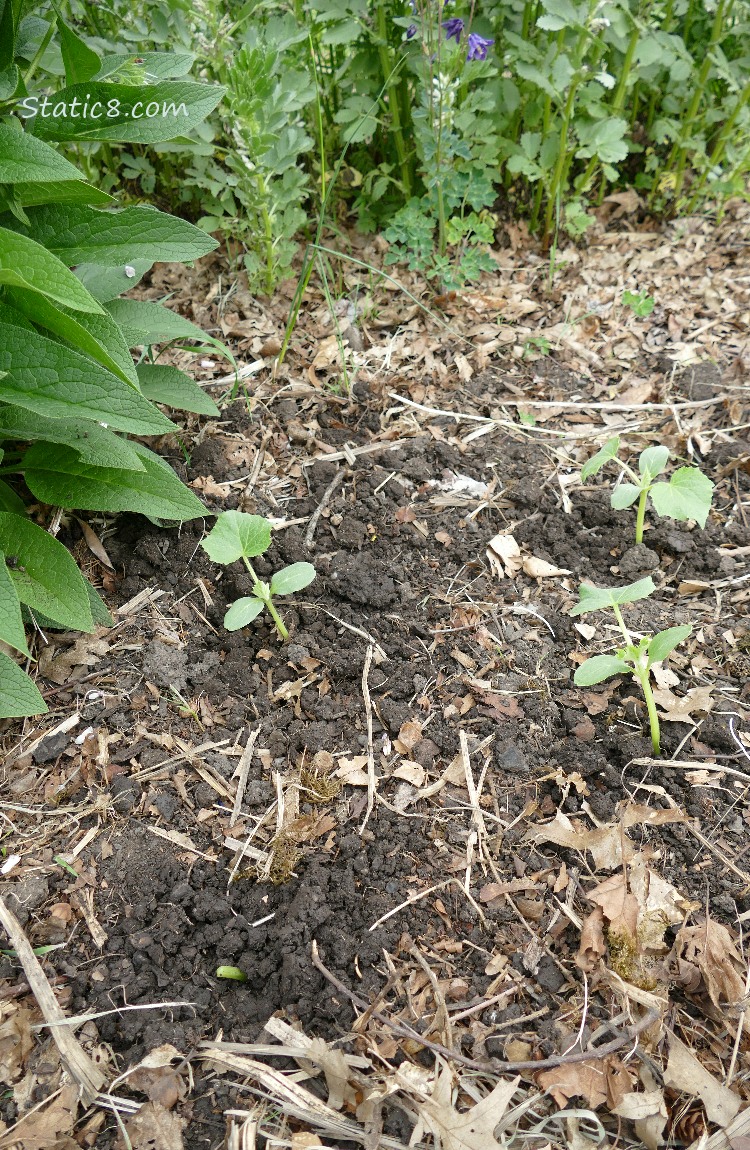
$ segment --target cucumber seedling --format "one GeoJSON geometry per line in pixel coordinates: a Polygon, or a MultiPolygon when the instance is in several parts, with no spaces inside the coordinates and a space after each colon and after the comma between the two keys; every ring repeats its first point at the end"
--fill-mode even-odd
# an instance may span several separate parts
{"type": "Polygon", "coordinates": [[[621,468],[621,476],[627,475],[631,482],[619,482],[613,490],[610,501],[613,508],[619,510],[629,507],[638,500],[636,523],[636,544],[642,543],[646,508],[649,497],[657,514],[681,521],[694,519],[703,529],[710,509],[714,485],[698,468],[685,466],[676,470],[668,482],[654,482],[664,470],[669,460],[669,449],[663,445],[647,448],[640,454],[637,473],[627,464],[617,458],[620,442],[618,437],[613,437],[584,464],[581,470],[582,483],[594,475],[611,460],[621,468]]]}
{"type": "Polygon", "coordinates": [[[224,618],[225,629],[232,631],[240,629],[254,620],[264,608],[269,611],[281,640],[288,639],[288,631],[273,602],[275,597],[291,594],[309,585],[317,575],[314,566],[306,562],[295,563],[276,572],[269,583],[258,578],[250,560],[264,554],[271,545],[271,526],[268,520],[260,516],[234,511],[218,514],[216,523],[201,545],[213,561],[226,565],[241,559],[254,582],[251,595],[236,600],[228,609],[224,618]]]}
{"type": "Polygon", "coordinates": [[[593,611],[611,609],[626,644],[614,654],[592,656],[579,666],[573,676],[576,686],[588,687],[620,674],[630,674],[638,683],[644,696],[648,713],[653,751],[657,757],[660,753],[660,724],[651,684],[651,668],[662,661],[693,631],[691,625],[671,627],[652,636],[644,636],[637,642],[633,639],[622,616],[621,607],[650,596],[656,588],[652,580],[649,576],[635,583],[619,588],[600,588],[587,584],[579,585],[579,600],[568,613],[572,616],[582,615],[593,611]]]}

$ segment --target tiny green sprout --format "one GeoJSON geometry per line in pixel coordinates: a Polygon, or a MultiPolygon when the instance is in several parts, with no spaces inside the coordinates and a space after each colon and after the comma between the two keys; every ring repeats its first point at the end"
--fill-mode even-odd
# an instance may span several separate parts
{"type": "Polygon", "coordinates": [[[259,579],[249,559],[262,555],[271,545],[271,526],[268,520],[260,516],[234,511],[218,514],[216,523],[201,545],[213,561],[226,565],[241,559],[253,580],[252,595],[235,600],[224,616],[224,626],[231,631],[240,629],[254,620],[265,607],[269,611],[281,640],[288,639],[288,631],[277,611],[273,601],[274,597],[291,594],[309,585],[316,576],[315,569],[311,563],[297,562],[273,574],[270,584],[259,579]]]}
{"type": "Polygon", "coordinates": [[[619,482],[613,490],[610,501],[613,508],[619,510],[629,507],[638,499],[636,523],[636,544],[642,543],[646,508],[649,497],[657,514],[681,521],[693,519],[704,528],[712,501],[714,485],[698,468],[685,466],[677,469],[668,482],[655,482],[656,477],[663,472],[669,459],[669,449],[663,445],[647,448],[640,454],[637,473],[627,464],[617,458],[620,442],[618,437],[613,437],[593,456],[581,468],[582,483],[594,475],[610,461],[615,461],[621,469],[621,475],[627,475],[633,482],[619,482]]]}
{"type": "Polygon", "coordinates": [[[671,627],[652,636],[644,636],[636,644],[623,619],[621,607],[650,596],[656,588],[652,580],[649,576],[635,583],[619,588],[598,588],[589,584],[579,585],[579,601],[568,613],[573,616],[611,608],[626,644],[613,655],[598,655],[591,657],[579,666],[574,675],[574,681],[577,686],[588,687],[620,674],[631,674],[641,687],[647,707],[653,751],[657,757],[660,753],[660,726],[650,680],[651,668],[662,661],[693,631],[691,625],[671,627]]]}
{"type": "Polygon", "coordinates": [[[636,293],[627,290],[623,292],[621,301],[623,306],[629,307],[638,318],[646,318],[653,312],[655,305],[654,297],[650,296],[647,292],[643,291],[636,293]]]}
{"type": "Polygon", "coordinates": [[[243,982],[247,981],[247,976],[243,971],[236,967],[232,966],[219,966],[216,971],[217,978],[243,982]]]}

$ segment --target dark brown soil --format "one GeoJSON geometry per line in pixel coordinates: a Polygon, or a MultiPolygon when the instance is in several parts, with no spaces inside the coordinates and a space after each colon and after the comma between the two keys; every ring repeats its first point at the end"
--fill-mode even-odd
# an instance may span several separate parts
{"type": "MultiPolygon", "coordinates": [[[[163,589],[161,628],[151,616],[121,636],[96,674],[107,683],[103,697],[83,700],[85,686],[58,696],[80,701],[85,725],[114,735],[107,768],[66,800],[81,807],[79,838],[99,817],[83,811],[103,789],[112,816],[83,855],[77,882],[63,869],[26,908],[27,929],[35,943],[44,929],[33,908],[88,884],[107,941],[100,952],[82,925],[47,964],[71,986],[71,1013],[169,1001],[181,1006],[110,1014],[96,1024],[123,1068],[165,1041],[187,1054],[205,1037],[253,1041],[272,1012],[283,1011],[309,1034],[339,1040],[353,1021],[352,1009],[310,963],[313,939],[331,971],[369,1001],[388,977],[382,951],[395,957],[416,939],[461,987],[464,1004],[481,997],[493,978],[484,973],[491,953],[504,952],[523,978],[527,1010],[556,1005],[581,978],[572,960],[579,939],[572,927],[556,936],[553,952],[529,957],[530,927],[503,901],[485,906],[486,923],[454,885],[421,899],[370,931],[372,924],[411,895],[464,871],[471,816],[464,790],[450,785],[425,802],[408,805],[408,784],[384,774],[400,758],[392,746],[406,720],[420,720],[424,735],[408,754],[435,781],[459,752],[459,729],[466,731],[471,749],[488,737],[487,814],[496,818],[495,865],[503,880],[582,860],[569,852],[523,843],[527,822],[511,825],[533,801],[539,821],[559,808],[572,815],[585,804],[598,821],[608,822],[618,801],[646,783],[653,807],[672,801],[713,828],[723,850],[741,865],[750,814],[743,788],[696,789],[679,768],[628,766],[651,752],[643,708],[632,685],[621,680],[602,708],[590,708],[574,684],[570,653],[586,649],[567,612],[583,577],[605,585],[653,574],[660,594],[628,610],[636,631],[692,622],[695,630],[679,665],[680,689],[711,680],[717,704],[703,722],[662,724],[665,757],[683,745],[679,759],[732,761],[737,753],[727,722],[746,703],[747,627],[741,583],[696,597],[677,594],[683,578],[720,582],[742,574],[741,564],[720,549],[750,545],[736,499],[748,496],[749,474],[734,470],[738,491],[719,477],[724,464],[749,450],[737,439],[718,446],[704,466],[721,484],[706,531],[652,518],[645,548],[633,549],[631,514],[611,512],[606,482],[571,488],[566,512],[552,451],[531,433],[501,429],[465,445],[450,422],[436,417],[412,434],[347,462],[303,464],[271,498],[260,482],[243,502],[241,486],[214,504],[302,522],[275,531],[272,549],[255,566],[262,577],[289,561],[313,560],[319,573],[308,591],[282,605],[291,640],[280,646],[267,618],[231,635],[221,627],[227,605],[250,588],[240,563],[221,572],[199,546],[207,524],[198,522],[163,531],[137,516],[123,517],[106,547],[121,576],[116,602],[128,601],[148,586],[163,589]],[[380,798],[362,836],[365,790],[347,787],[323,805],[300,801],[301,815],[331,814],[334,832],[307,844],[286,883],[259,883],[245,871],[229,883],[231,852],[223,846],[233,794],[236,753],[258,725],[266,760],[254,756],[243,802],[243,839],[275,798],[273,772],[295,772],[318,752],[363,754],[368,744],[362,677],[369,641],[342,624],[367,632],[387,656],[372,663],[369,679],[380,798]],[[493,577],[484,553],[491,536],[510,527],[522,548],[572,574],[545,579],[493,577]],[[444,507],[437,484],[457,475],[495,484],[488,505],[473,517],[479,498],[444,507]],[[199,744],[226,741],[189,759],[148,737],[158,732],[199,744]],[[312,550],[303,536],[338,466],[347,473],[317,524],[312,550]],[[151,827],[185,835],[201,855],[154,835],[151,827]],[[237,965],[248,981],[217,980],[216,968],[237,965]],[[169,695],[172,687],[194,707],[204,728],[169,695]],[[585,796],[562,782],[576,771],[589,787],[585,796]]],[[[719,917],[750,909],[746,889],[679,824],[630,831],[663,850],[661,870],[687,895],[705,901],[719,917]]],[[[301,455],[285,430],[315,414],[329,444],[367,445],[388,421],[364,393],[349,407],[319,399],[312,410],[287,397],[270,408],[276,458],[293,464],[301,455]]],[[[259,441],[260,417],[236,401],[191,448],[189,466],[167,443],[163,452],[188,480],[208,476],[224,484],[248,475],[247,459],[232,463],[232,442],[259,441]]],[[[195,1087],[186,1144],[193,1150],[222,1146],[225,1109],[239,1098],[214,1078],[195,1087]]],[[[523,1012],[517,1007],[486,1014],[472,1054],[485,1056],[494,1027],[523,1012]]],[[[540,1058],[556,1050],[543,1019],[534,1030],[540,1058]]],[[[493,877],[474,863],[471,897],[493,877]]],[[[533,925],[542,937],[552,901],[533,925]]],[[[503,393],[499,374],[482,385],[503,393]]],[[[112,1145],[105,1130],[96,1146],[112,1145]]]]}

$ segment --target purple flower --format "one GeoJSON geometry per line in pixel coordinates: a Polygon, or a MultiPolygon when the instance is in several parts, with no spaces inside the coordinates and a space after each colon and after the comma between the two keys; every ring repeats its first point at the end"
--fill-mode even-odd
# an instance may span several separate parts
{"type": "Polygon", "coordinates": [[[488,49],[494,43],[494,39],[484,38],[475,33],[470,33],[468,37],[468,43],[467,60],[486,60],[488,49]]]}
{"type": "Polygon", "coordinates": [[[443,22],[442,26],[445,31],[447,41],[455,37],[456,44],[460,43],[460,39],[464,28],[464,22],[462,18],[454,17],[443,22]]]}
{"type": "Polygon", "coordinates": [[[409,40],[413,38],[417,33],[417,26],[413,24],[407,28],[406,35],[406,39],[409,40]]]}

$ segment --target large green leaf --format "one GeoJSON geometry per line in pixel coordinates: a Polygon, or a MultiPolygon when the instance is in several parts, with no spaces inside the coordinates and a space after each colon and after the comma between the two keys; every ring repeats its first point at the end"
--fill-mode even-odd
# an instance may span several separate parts
{"type": "Polygon", "coordinates": [[[99,57],[59,16],[57,21],[60,38],[60,43],[65,71],[65,78],[68,85],[84,84],[91,79],[98,73],[101,62],[99,57]]]}
{"type": "Polygon", "coordinates": [[[0,372],[7,373],[0,381],[0,401],[17,405],[51,418],[72,418],[98,420],[118,430],[140,435],[157,435],[174,430],[174,425],[152,404],[126,383],[90,358],[39,334],[0,322],[0,372]]]}
{"type": "Polygon", "coordinates": [[[0,718],[25,717],[46,713],[48,709],[33,680],[6,654],[0,653],[0,718]]]}
{"type": "Polygon", "coordinates": [[[667,516],[679,521],[693,519],[704,529],[710,509],[714,487],[713,483],[699,469],[691,467],[682,467],[675,472],[668,483],[661,482],[654,485],[650,491],[651,500],[659,515],[667,516]]]}
{"type": "Polygon", "coordinates": [[[121,69],[137,68],[144,78],[161,80],[165,80],[186,75],[194,63],[195,55],[188,53],[162,52],[142,52],[138,56],[121,54],[103,56],[99,70],[93,80],[105,80],[121,69]]]}
{"type": "Polygon", "coordinates": [[[199,385],[185,373],[175,367],[164,365],[140,364],[136,370],[142,393],[147,398],[154,402],[163,403],[171,407],[208,416],[216,416],[220,414],[219,409],[214,402],[199,385]]]}
{"type": "Polygon", "coordinates": [[[137,259],[185,262],[197,259],[211,251],[217,246],[217,242],[192,224],[146,205],[133,205],[117,211],[101,211],[86,205],[56,205],[48,204],[29,210],[30,227],[25,227],[6,214],[1,223],[16,232],[24,232],[59,258],[68,267],[85,262],[106,265],[130,265],[137,259]]]}
{"type": "Polygon", "coordinates": [[[204,343],[209,341],[209,337],[197,326],[177,313],[157,303],[127,299],[115,299],[109,303],[107,309],[114,320],[121,328],[129,347],[154,344],[178,339],[191,339],[204,343]]]}
{"type": "Polygon", "coordinates": [[[75,313],[44,298],[19,289],[9,289],[6,294],[10,302],[30,320],[52,332],[82,352],[87,354],[132,386],[139,388],[138,378],[131,354],[119,327],[108,314],[90,315],[79,312],[75,313]]]}
{"type": "Polygon", "coordinates": [[[98,301],[105,303],[110,301],[136,286],[153,265],[153,259],[133,260],[130,264],[113,267],[102,266],[91,263],[82,263],[75,267],[74,273],[98,301]]]}
{"type": "Polygon", "coordinates": [[[0,511],[7,511],[22,515],[26,515],[26,508],[24,502],[8,484],[0,480],[0,511]]]}
{"type": "Polygon", "coordinates": [[[75,450],[84,461],[94,466],[111,467],[141,471],[144,466],[132,443],[94,421],[77,419],[50,419],[14,405],[0,405],[0,440],[39,441],[65,445],[75,450]]]}
{"type": "Polygon", "coordinates": [[[8,124],[0,124],[0,183],[67,181],[83,181],[84,177],[77,168],[50,146],[30,135],[8,124]]]}
{"type": "Polygon", "coordinates": [[[94,467],[86,463],[72,450],[60,445],[36,444],[24,456],[25,481],[32,493],[41,501],[70,509],[97,510],[111,512],[127,511],[136,512],[155,518],[170,520],[186,520],[206,515],[206,509],[189,489],[185,487],[166,463],[140,444],[132,444],[143,464],[144,471],[121,470],[109,467],[94,467]]]}
{"type": "Polygon", "coordinates": [[[0,547],[7,558],[12,556],[17,565],[10,568],[10,574],[21,602],[33,609],[37,609],[63,627],[90,632],[93,627],[93,619],[86,586],[75,562],[64,546],[50,534],[29,520],[11,513],[1,512],[0,517],[0,547]]]}
{"type": "Polygon", "coordinates": [[[39,100],[34,104],[26,103],[26,112],[36,109],[36,114],[27,121],[35,135],[43,139],[63,141],[101,140],[106,141],[150,143],[170,140],[189,132],[206,118],[222,99],[225,88],[188,81],[178,81],[144,85],[131,85],[101,81],[90,81],[64,88],[45,101],[39,100]]]}
{"type": "Polygon", "coordinates": [[[71,203],[92,205],[101,207],[116,203],[115,197],[81,179],[77,181],[70,180],[55,182],[21,182],[13,185],[13,192],[18,203],[24,207],[32,207],[51,203],[60,204],[71,203]]]}
{"type": "MultiPolygon", "coordinates": [[[[21,613],[21,607],[19,597],[5,561],[5,556],[0,549],[0,639],[24,655],[29,655],[21,613]]],[[[15,562],[15,557],[10,558],[15,562]]]]}
{"type": "Polygon", "coordinates": [[[229,564],[242,557],[252,558],[261,555],[269,548],[271,541],[271,531],[269,521],[259,516],[237,511],[230,511],[220,513],[214,526],[201,545],[215,563],[229,564]]]}
{"type": "Polygon", "coordinates": [[[0,284],[29,289],[78,311],[102,314],[102,307],[64,263],[41,244],[26,236],[5,228],[0,228],[0,284]]]}

